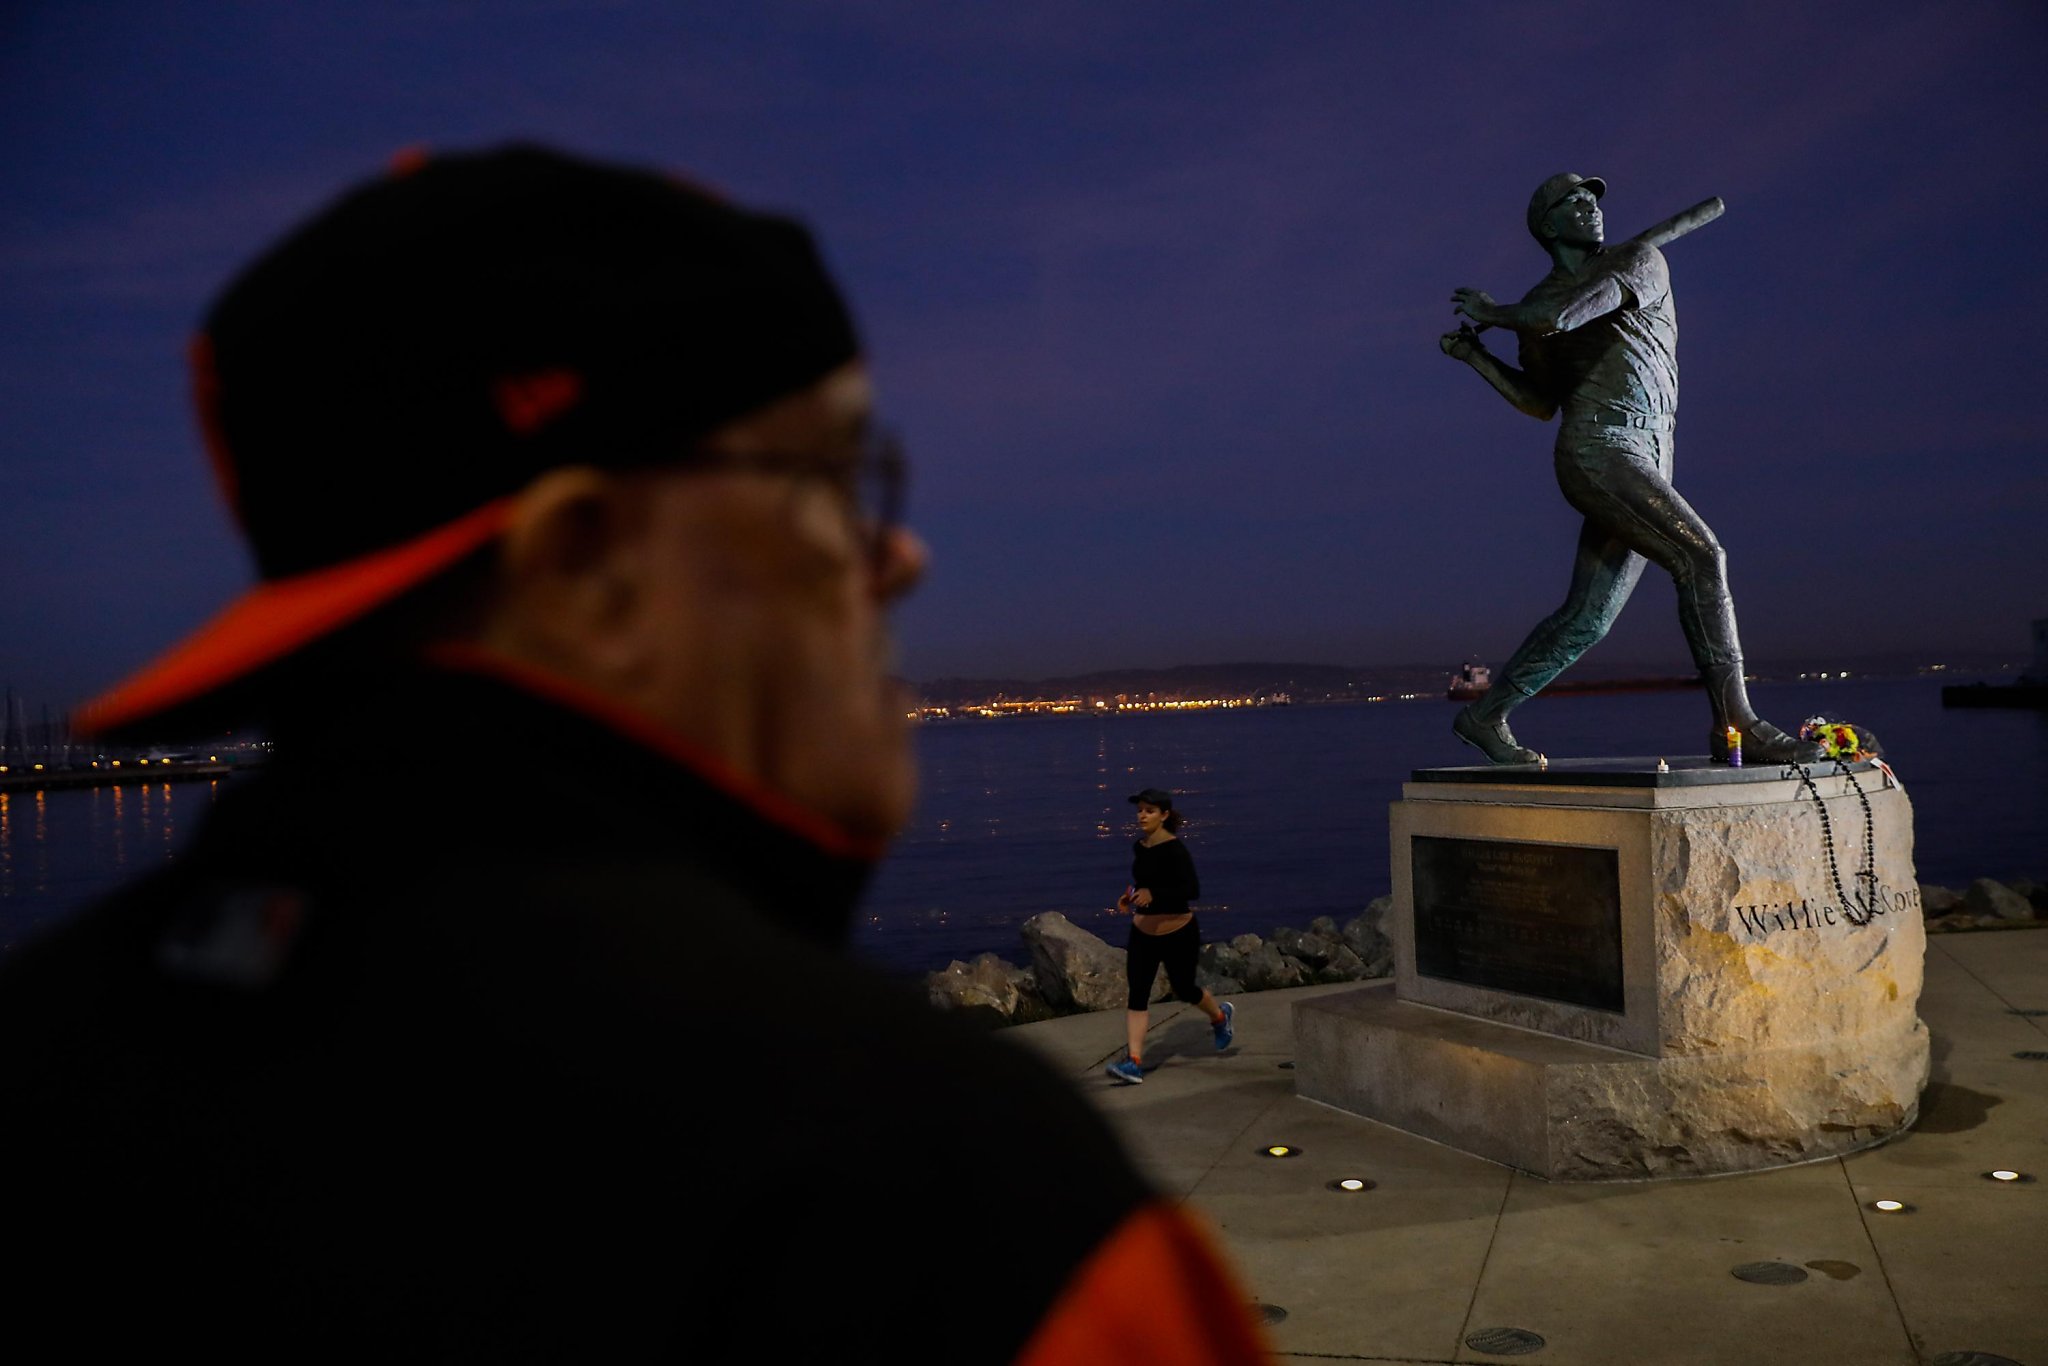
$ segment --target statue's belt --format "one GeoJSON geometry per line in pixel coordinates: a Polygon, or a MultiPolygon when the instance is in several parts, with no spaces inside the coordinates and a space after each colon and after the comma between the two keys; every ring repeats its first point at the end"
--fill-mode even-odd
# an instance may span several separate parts
{"type": "Polygon", "coordinates": [[[1576,426],[1594,426],[1628,428],[1665,433],[1673,432],[1675,425],[1675,414],[1643,415],[1604,411],[1568,415],[1562,425],[1567,427],[1576,426]]]}

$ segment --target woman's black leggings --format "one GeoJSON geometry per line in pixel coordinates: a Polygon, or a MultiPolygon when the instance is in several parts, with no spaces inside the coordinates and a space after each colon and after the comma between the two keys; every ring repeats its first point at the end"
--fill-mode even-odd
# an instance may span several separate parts
{"type": "Polygon", "coordinates": [[[1147,934],[1132,926],[1127,947],[1128,1009],[1141,1012],[1147,1010],[1158,968],[1164,964],[1175,999],[1190,1003],[1200,1001],[1203,989],[1196,983],[1196,968],[1201,942],[1198,916],[1179,929],[1164,935],[1147,934]]]}

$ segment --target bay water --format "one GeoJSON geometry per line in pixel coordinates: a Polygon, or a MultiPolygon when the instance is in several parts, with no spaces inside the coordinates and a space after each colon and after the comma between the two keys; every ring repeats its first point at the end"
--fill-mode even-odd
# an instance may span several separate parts
{"type": "MultiPolygon", "coordinates": [[[[1388,809],[1415,768],[1481,763],[1449,730],[1456,707],[1437,699],[1109,716],[1035,716],[928,724],[918,736],[923,788],[915,816],[877,873],[856,940],[858,951],[890,969],[926,971],[986,950],[1027,963],[1017,927],[1035,913],[1054,910],[1119,945],[1129,922],[1108,910],[1129,877],[1134,792],[1151,785],[1174,791],[1202,886],[1198,913],[1207,941],[1306,925],[1323,914],[1342,922],[1391,889],[1388,809]]],[[[1944,709],[1934,680],[1847,681],[1753,685],[1758,711],[1790,730],[1812,714],[1863,725],[1874,732],[1914,806],[1918,879],[1960,888],[1977,876],[2048,878],[2048,712],[1944,709]]],[[[1552,757],[1695,755],[1705,752],[1710,713],[1702,691],[1693,690],[1538,697],[1514,714],[1517,738],[1552,757]]]]}
{"type": "MultiPolygon", "coordinates": [[[[1476,763],[1478,756],[1450,735],[1451,703],[1425,700],[1162,713],[1039,716],[923,723],[914,735],[923,779],[914,816],[875,875],[855,929],[854,951],[884,969],[914,975],[987,950],[1026,962],[1018,927],[1032,915],[1053,910],[1119,944],[1128,922],[1108,912],[1129,874],[1133,792],[1152,785],[1175,791],[1204,892],[1198,907],[1205,939],[1300,926],[1323,914],[1342,921],[1391,888],[1387,809],[1414,768],[1476,763]]],[[[1788,728],[1816,713],[1873,729],[1914,804],[1918,879],[1959,888],[1976,876],[2048,878],[2048,712],[1944,709],[1934,680],[1856,680],[1755,685],[1751,695],[1762,713],[1788,728]]],[[[0,794],[0,954],[177,853],[221,791],[246,775],[215,781],[0,794]]],[[[1673,756],[1703,752],[1709,715],[1700,691],[1541,696],[1515,715],[1519,738],[1553,756],[1673,756]]],[[[508,804],[507,820],[531,818],[508,804]]]]}

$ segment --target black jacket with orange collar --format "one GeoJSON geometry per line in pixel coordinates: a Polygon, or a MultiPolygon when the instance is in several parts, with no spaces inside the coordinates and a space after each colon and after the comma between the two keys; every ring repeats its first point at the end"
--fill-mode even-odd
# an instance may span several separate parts
{"type": "Polygon", "coordinates": [[[892,1361],[1237,1362],[1265,1359],[1240,1294],[1195,1227],[1142,1180],[1090,1107],[1024,1050],[934,1013],[916,993],[846,957],[845,934],[868,863],[708,770],[639,744],[606,720],[491,677],[426,673],[344,719],[281,737],[279,759],[226,792],[191,848],[162,872],[16,953],[0,973],[0,1144],[14,1178],[9,1336],[60,1330],[68,1354],[190,1346],[216,1358],[830,1360],[866,1349],[892,1361]]]}

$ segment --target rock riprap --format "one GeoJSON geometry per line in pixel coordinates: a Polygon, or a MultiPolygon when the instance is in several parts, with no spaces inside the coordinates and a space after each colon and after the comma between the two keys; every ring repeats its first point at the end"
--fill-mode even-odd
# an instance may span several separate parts
{"type": "MultiPolygon", "coordinates": [[[[1020,931],[1029,960],[1028,966],[1012,963],[993,953],[983,953],[970,962],[956,961],[925,976],[927,995],[934,1006],[991,1024],[1027,1023],[1057,1015],[1126,1008],[1126,952],[1054,911],[1027,919],[1020,931]]],[[[1321,916],[1305,930],[1278,926],[1267,940],[1253,933],[1204,944],[1197,968],[1197,982],[1218,997],[1325,982],[1360,981],[1387,975],[1392,969],[1391,943],[1377,926],[1391,900],[1384,896],[1344,926],[1321,916]]],[[[1152,1001],[1169,1000],[1170,990],[1163,968],[1155,979],[1152,1001]]]]}
{"type": "Polygon", "coordinates": [[[2002,880],[1983,878],[1973,880],[1966,891],[1924,882],[1918,887],[1928,933],[1944,933],[1969,930],[1999,930],[2021,928],[2048,923],[2048,883],[2024,877],[2013,877],[2002,880]]]}

